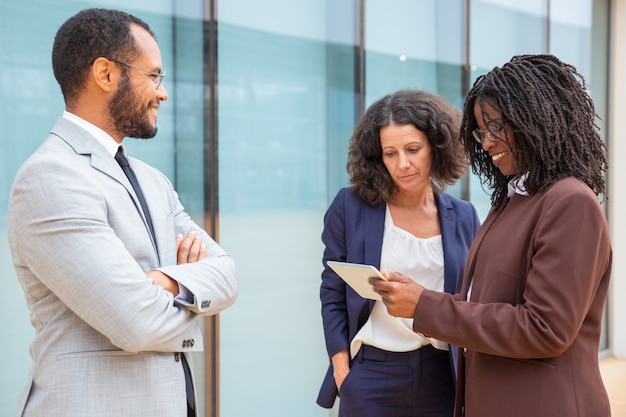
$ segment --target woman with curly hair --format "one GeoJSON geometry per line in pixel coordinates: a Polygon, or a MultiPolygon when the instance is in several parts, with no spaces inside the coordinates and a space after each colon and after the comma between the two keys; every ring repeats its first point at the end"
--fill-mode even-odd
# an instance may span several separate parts
{"type": "Polygon", "coordinates": [[[389,282],[373,283],[392,316],[413,318],[413,330],[461,346],[455,416],[501,417],[610,416],[609,401],[599,372],[598,353],[603,311],[611,270],[612,251],[606,219],[597,197],[605,194],[606,148],[598,133],[594,104],[586,91],[584,79],[575,68],[550,55],[522,55],[478,78],[466,99],[461,134],[473,170],[493,192],[491,209],[470,248],[461,291],[455,296],[432,291],[399,274],[391,273],[389,282]]]}
{"type": "Polygon", "coordinates": [[[453,183],[466,172],[467,163],[459,137],[461,113],[440,97],[423,91],[403,90],[382,98],[372,105],[358,123],[351,139],[347,167],[353,187],[340,190],[325,215],[322,239],[325,246],[321,290],[322,314],[327,349],[331,363],[318,398],[318,404],[329,409],[340,395],[339,416],[369,417],[452,416],[454,400],[454,369],[449,345],[439,340],[412,332],[412,321],[389,315],[381,301],[363,299],[328,267],[327,261],[340,261],[372,265],[385,270],[399,271],[432,290],[452,294],[458,290],[468,249],[479,226],[479,221],[474,207],[443,192],[446,186],[453,183]]]}

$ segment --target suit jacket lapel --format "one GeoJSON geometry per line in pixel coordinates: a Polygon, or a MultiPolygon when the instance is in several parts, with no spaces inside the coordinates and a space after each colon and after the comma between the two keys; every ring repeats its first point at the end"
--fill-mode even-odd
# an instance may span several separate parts
{"type": "Polygon", "coordinates": [[[500,214],[505,208],[508,203],[509,199],[508,196],[497,210],[492,208],[488,214],[485,220],[479,229],[470,247],[467,258],[468,259],[467,266],[464,276],[467,278],[463,280],[463,285],[461,292],[463,299],[467,299],[468,292],[470,287],[473,283],[475,264],[477,259],[476,255],[487,233],[492,226],[494,222],[500,214]]]}
{"type": "Polygon", "coordinates": [[[454,234],[456,227],[456,216],[452,206],[446,195],[441,194],[436,196],[436,201],[438,209],[444,256],[444,292],[453,294],[457,291],[456,282],[457,270],[455,256],[455,246],[456,244],[454,234]]]}
{"type": "MultiPolygon", "coordinates": [[[[93,168],[112,178],[125,187],[143,221],[147,232],[151,236],[150,230],[146,219],[137,196],[133,188],[128,179],[117,162],[95,138],[91,134],[74,123],[62,117],[57,120],[57,122],[50,132],[72,147],[77,154],[90,156],[90,163],[93,168]]],[[[151,237],[151,241],[156,254],[158,255],[156,244],[151,237]]]]}
{"type": "MultiPolygon", "coordinates": [[[[375,206],[364,206],[362,222],[362,233],[364,245],[364,264],[370,264],[380,269],[380,263],[384,230],[386,203],[381,203],[375,206]]],[[[369,310],[372,310],[375,302],[374,300],[368,300],[369,310]]]]}

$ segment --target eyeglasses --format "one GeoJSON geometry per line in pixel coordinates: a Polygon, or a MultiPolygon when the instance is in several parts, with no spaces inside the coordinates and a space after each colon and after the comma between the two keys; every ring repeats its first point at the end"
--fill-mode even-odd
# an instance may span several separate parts
{"type": "Polygon", "coordinates": [[[114,59],[110,59],[108,60],[122,65],[123,65],[143,71],[149,74],[153,77],[155,86],[157,90],[160,86],[166,73],[166,71],[160,72],[162,73],[157,73],[144,68],[133,65],[126,62],[119,61],[114,59]]]}
{"type": "Polygon", "coordinates": [[[483,144],[486,137],[488,137],[492,142],[498,141],[502,141],[499,135],[500,133],[505,127],[504,123],[495,123],[486,126],[486,130],[474,129],[472,132],[474,138],[479,144],[483,144]]]}

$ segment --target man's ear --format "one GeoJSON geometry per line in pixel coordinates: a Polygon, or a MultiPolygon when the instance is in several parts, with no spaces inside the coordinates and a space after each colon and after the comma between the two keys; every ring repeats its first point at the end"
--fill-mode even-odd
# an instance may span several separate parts
{"type": "Polygon", "coordinates": [[[111,92],[117,87],[120,76],[120,71],[118,66],[113,62],[103,57],[99,57],[94,62],[91,68],[91,71],[89,76],[93,83],[103,90],[105,92],[111,92]]]}

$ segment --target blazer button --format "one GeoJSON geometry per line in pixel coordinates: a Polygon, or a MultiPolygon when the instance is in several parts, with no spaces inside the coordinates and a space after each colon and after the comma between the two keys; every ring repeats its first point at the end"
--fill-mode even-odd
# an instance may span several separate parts
{"type": "Polygon", "coordinates": [[[193,347],[194,343],[195,343],[194,339],[187,339],[189,340],[184,340],[182,343],[182,347],[185,348],[189,348],[193,347]]]}
{"type": "Polygon", "coordinates": [[[203,309],[208,309],[210,307],[211,301],[209,300],[204,300],[203,302],[202,300],[201,307],[203,309]]]}

